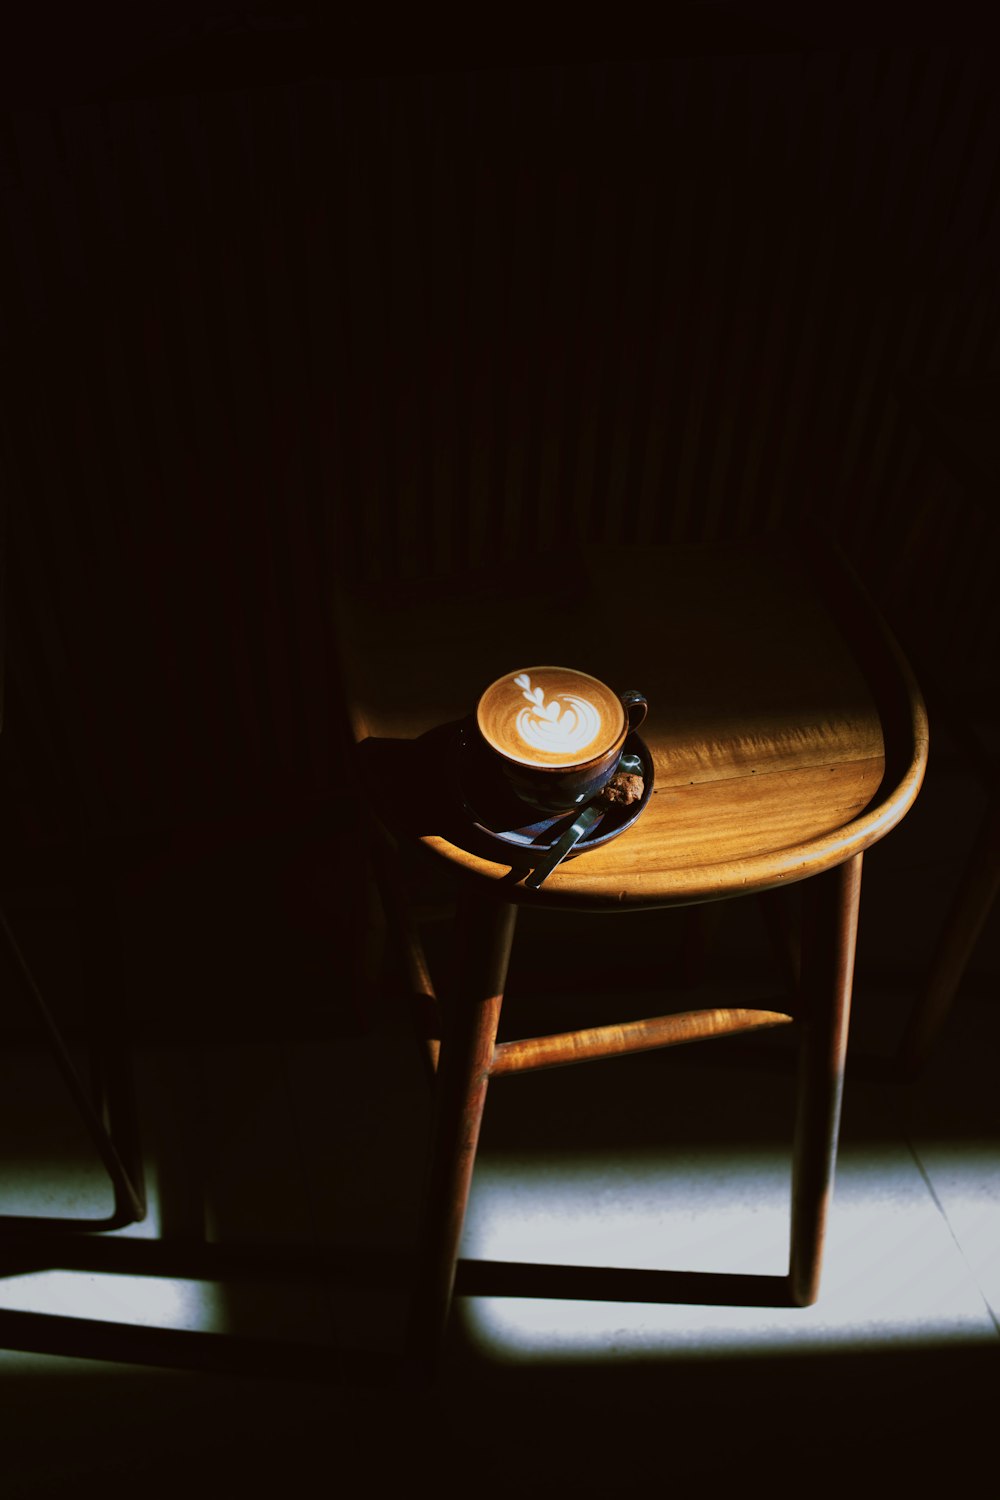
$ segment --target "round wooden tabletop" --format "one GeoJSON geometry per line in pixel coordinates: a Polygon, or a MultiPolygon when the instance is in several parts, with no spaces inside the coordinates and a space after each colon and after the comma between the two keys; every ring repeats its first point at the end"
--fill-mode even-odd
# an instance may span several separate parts
{"type": "Polygon", "coordinates": [[[395,836],[412,837],[460,872],[498,883],[511,901],[602,909],[680,904],[716,899],[792,882],[833,867],[879,840],[901,820],[919,791],[928,752],[925,708],[906,662],[862,589],[834,552],[770,539],[756,544],[600,550],[457,579],[395,581],[340,592],[338,625],[345,691],[369,804],[395,836]],[[579,667],[618,689],[641,688],[651,707],[640,732],[654,764],[655,788],[640,818],[620,836],[559,865],[537,891],[524,887],[524,856],[483,846],[453,797],[453,764],[446,752],[448,729],[468,715],[485,685],[509,670],[544,661],[579,667]]]}

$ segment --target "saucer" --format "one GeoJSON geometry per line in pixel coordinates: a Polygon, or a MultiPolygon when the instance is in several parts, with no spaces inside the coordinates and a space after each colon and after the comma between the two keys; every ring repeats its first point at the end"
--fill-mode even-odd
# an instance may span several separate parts
{"type": "MultiPolygon", "coordinates": [[[[545,817],[517,798],[477,743],[474,729],[463,723],[456,736],[457,782],[464,810],[478,836],[493,845],[497,860],[510,862],[512,855],[528,856],[528,861],[546,852],[575,821],[580,809],[545,817]]],[[[627,737],[622,752],[636,754],[641,761],[644,786],[639,802],[626,807],[615,805],[609,807],[585,834],[568,859],[612,841],[634,824],[645,808],[653,792],[654,772],[650,752],[638,733],[630,733],[627,737]]]]}

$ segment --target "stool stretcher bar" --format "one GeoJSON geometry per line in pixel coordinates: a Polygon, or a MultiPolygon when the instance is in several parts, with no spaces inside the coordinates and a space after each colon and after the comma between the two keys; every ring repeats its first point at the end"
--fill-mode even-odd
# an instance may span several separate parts
{"type": "Polygon", "coordinates": [[[717,1008],[669,1015],[626,1023],[500,1043],[495,1046],[489,1076],[540,1069],[617,1056],[788,1024],[794,1019],[791,1015],[773,1010],[717,1008]]]}

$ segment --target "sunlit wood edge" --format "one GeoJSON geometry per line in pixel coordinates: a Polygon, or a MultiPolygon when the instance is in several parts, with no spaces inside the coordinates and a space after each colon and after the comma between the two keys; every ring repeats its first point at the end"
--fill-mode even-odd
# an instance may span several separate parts
{"type": "Polygon", "coordinates": [[[868,809],[841,829],[779,850],[769,850],[757,856],[696,866],[677,871],[634,872],[618,881],[608,875],[588,877],[581,862],[555,875],[537,892],[524,888],[516,871],[463,851],[436,835],[423,838],[423,845],[459,873],[488,879],[498,886],[497,895],[508,901],[571,909],[590,908],[602,911],[690,904],[757,892],[797,882],[832,868],[877,843],[903,819],[918,795],[926,769],[929,741],[926,707],[904,660],[899,660],[910,706],[910,740],[906,768],[901,778],[868,809]]]}

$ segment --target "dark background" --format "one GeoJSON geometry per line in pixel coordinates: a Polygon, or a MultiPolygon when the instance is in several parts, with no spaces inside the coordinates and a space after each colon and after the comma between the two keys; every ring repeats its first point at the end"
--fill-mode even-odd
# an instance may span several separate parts
{"type": "MultiPolygon", "coordinates": [[[[956,6],[741,3],[480,13],[461,34],[421,13],[402,27],[396,16],[147,3],[117,10],[36,6],[0,36],[0,506],[3,520],[4,730],[0,734],[0,893],[4,909],[61,1026],[75,1038],[96,1015],[130,1045],[161,1217],[157,1239],[82,1236],[34,1264],[107,1270],[131,1245],[180,1276],[188,1250],[406,1245],[415,1213],[426,1107],[409,1051],[378,1019],[390,1009],[369,890],[358,877],[357,787],[348,779],[329,600],[336,575],[433,575],[576,544],[736,538],[814,520],[842,544],[877,596],[916,662],[932,713],[932,759],[925,790],[903,827],[866,864],[847,1141],[901,1152],[896,1099],[877,1066],[914,1001],[982,816],[981,745],[995,743],[1000,114],[996,57],[956,6]]],[[[955,1487],[956,1465],[995,1458],[992,1344],[950,1348],[920,1335],[809,1357],[503,1370],[475,1354],[441,1397],[383,1401],[322,1385],[277,1387],[300,1356],[286,1341],[298,1297],[271,1302],[234,1278],[221,1288],[221,1353],[190,1355],[154,1331],[112,1347],[116,1359],[247,1358],[237,1336],[273,1322],[285,1358],[261,1382],[176,1379],[121,1363],[94,1379],[107,1330],[97,1319],[51,1333],[43,1314],[18,1331],[26,1347],[81,1359],[27,1380],[16,1356],[4,1356],[5,1460],[42,1473],[100,1465],[98,1493],[141,1477],[145,1493],[172,1493],[205,1472],[251,1494],[286,1468],[378,1471],[390,1460],[438,1478],[508,1470],[518,1489],[637,1488],[634,1475],[745,1483],[753,1470],[822,1493],[868,1470],[955,1487]]],[[[567,1068],[542,1079],[549,1102],[504,1115],[500,1089],[495,1145],[550,1139],[557,1150],[762,1139],[782,1106],[785,1072],[774,1073],[773,1111],[750,1086],[770,1077],[739,1060],[687,1085],[567,1068]]],[[[520,927],[515,981],[529,975],[556,1012],[567,994],[577,1023],[633,979],[681,977],[714,938],[707,979],[745,996],[760,968],[770,969],[751,902],[705,909],[708,931],[644,920],[597,964],[587,955],[592,994],[567,970],[548,926],[520,927]]],[[[996,1008],[998,933],[959,1003],[960,1049],[931,1069],[917,1128],[986,1164],[996,1143],[990,1033],[996,1008]]],[[[14,1082],[5,1159],[15,1184],[63,1163],[38,1160],[23,1109],[39,1037],[0,956],[0,1041],[14,1082]]],[[[345,1335],[375,1314],[394,1340],[402,1333],[403,1283],[383,1288],[379,1257],[334,1281],[345,1335]]]]}
{"type": "Polygon", "coordinates": [[[720,539],[816,519],[838,539],[872,586],[926,678],[932,711],[982,709],[996,669],[995,512],[987,485],[962,483],[945,463],[911,390],[956,391],[988,434],[1000,320],[1000,137],[996,59],[955,8],[668,5],[654,23],[485,14],[465,35],[433,23],[331,18],[318,8],[141,6],[141,14],[34,15],[3,50],[0,471],[5,512],[5,721],[1,744],[5,885],[29,924],[39,916],[28,886],[106,881],[128,905],[133,948],[158,954],[146,978],[169,989],[171,965],[222,1014],[234,936],[252,933],[251,991],[287,962],[351,1014],[348,954],[360,925],[349,883],[353,845],[329,604],[335,575],[425,574],[582,543],[720,539]]]}

